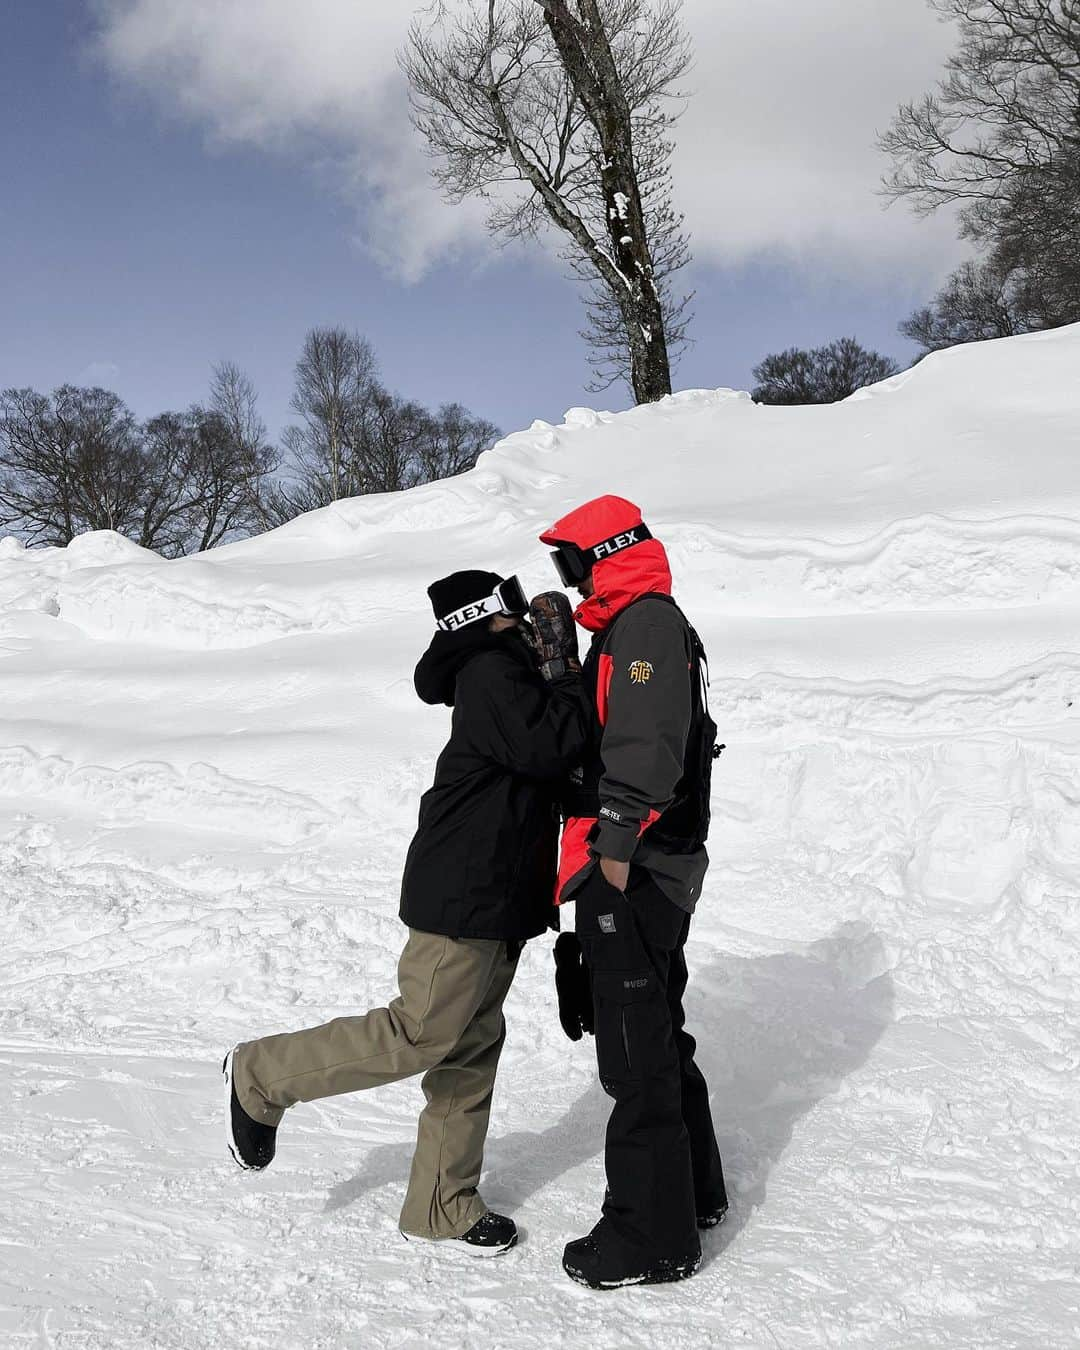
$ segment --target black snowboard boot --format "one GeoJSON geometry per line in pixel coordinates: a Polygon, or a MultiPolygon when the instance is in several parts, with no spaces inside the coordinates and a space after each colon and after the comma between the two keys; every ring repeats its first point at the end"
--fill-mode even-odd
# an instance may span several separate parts
{"type": "Polygon", "coordinates": [[[702,1230],[707,1230],[718,1226],[724,1222],[728,1211],[728,1203],[725,1201],[710,1207],[697,1215],[697,1227],[702,1230]]]}
{"type": "Polygon", "coordinates": [[[633,1256],[623,1243],[611,1240],[604,1232],[604,1225],[602,1220],[590,1235],[567,1244],[564,1252],[563,1267],[568,1276],[576,1282],[592,1289],[607,1290],[633,1285],[656,1284],[680,1281],[695,1274],[701,1263],[700,1247],[682,1257],[657,1257],[647,1253],[633,1256]]]}
{"type": "Polygon", "coordinates": [[[411,1243],[422,1244],[434,1253],[451,1257],[494,1257],[506,1253],[517,1244],[519,1235],[514,1221],[508,1217],[489,1211],[482,1216],[466,1233],[456,1238],[424,1238],[401,1231],[404,1238],[411,1243]]]}
{"type": "Polygon", "coordinates": [[[223,1063],[227,1108],[227,1141],[229,1150],[236,1163],[247,1170],[261,1170],[268,1166],[275,1156],[277,1127],[263,1124],[251,1118],[243,1109],[238,1099],[233,1081],[234,1050],[228,1053],[223,1063]]]}

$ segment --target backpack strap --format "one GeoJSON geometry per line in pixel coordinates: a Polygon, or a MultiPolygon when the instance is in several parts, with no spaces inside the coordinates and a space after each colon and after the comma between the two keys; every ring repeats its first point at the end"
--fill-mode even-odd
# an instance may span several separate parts
{"type": "MultiPolygon", "coordinates": [[[[672,597],[662,597],[670,600],[684,621],[690,634],[692,650],[697,661],[703,710],[706,718],[711,721],[711,712],[709,702],[710,672],[708,655],[700,636],[685,614],[672,597]]],[[[712,758],[717,759],[728,746],[718,741],[713,746],[712,758]]]]}

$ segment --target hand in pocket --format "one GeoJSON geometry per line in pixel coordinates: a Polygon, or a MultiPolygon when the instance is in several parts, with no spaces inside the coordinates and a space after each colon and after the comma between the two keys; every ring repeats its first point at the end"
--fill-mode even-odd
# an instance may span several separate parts
{"type": "Polygon", "coordinates": [[[599,863],[600,869],[606,881],[617,890],[625,894],[629,883],[630,863],[618,861],[607,857],[602,857],[599,863]]]}

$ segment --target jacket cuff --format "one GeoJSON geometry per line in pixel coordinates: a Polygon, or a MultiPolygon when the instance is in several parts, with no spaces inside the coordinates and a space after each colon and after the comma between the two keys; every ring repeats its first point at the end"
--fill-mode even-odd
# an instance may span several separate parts
{"type": "Polygon", "coordinates": [[[581,675],[581,669],[579,663],[575,662],[571,663],[564,658],[560,657],[542,663],[540,667],[541,674],[548,683],[565,683],[571,679],[580,683],[581,675]]]}
{"type": "Polygon", "coordinates": [[[592,846],[593,850],[598,856],[611,858],[616,861],[627,862],[631,861],[636,851],[639,837],[639,821],[625,821],[617,822],[601,816],[597,833],[592,846]]]}

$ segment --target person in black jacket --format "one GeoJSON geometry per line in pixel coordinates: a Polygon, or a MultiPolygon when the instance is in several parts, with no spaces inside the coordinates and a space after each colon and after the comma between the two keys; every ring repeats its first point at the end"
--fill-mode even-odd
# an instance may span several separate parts
{"type": "Polygon", "coordinates": [[[453,707],[450,739],[439,757],[433,785],[421,801],[418,828],[405,864],[400,913],[410,932],[399,965],[399,995],[389,1006],[296,1033],[273,1036],[237,1046],[225,1059],[230,1149],[238,1164],[263,1169],[274,1157],[277,1128],[288,1106],[422,1074],[427,1105],[420,1118],[416,1151],[399,1227],[404,1237],[480,1255],[496,1255],[513,1247],[518,1235],[512,1219],[489,1211],[477,1192],[495,1075],[505,1033],[502,1009],[524,944],[553,925],[558,836],[557,783],[584,752],[588,717],[568,600],[556,593],[533,602],[537,638],[528,642],[521,624],[526,608],[520,586],[489,572],[457,572],[428,589],[439,628],[415,672],[415,686],[423,702],[453,707]]]}

